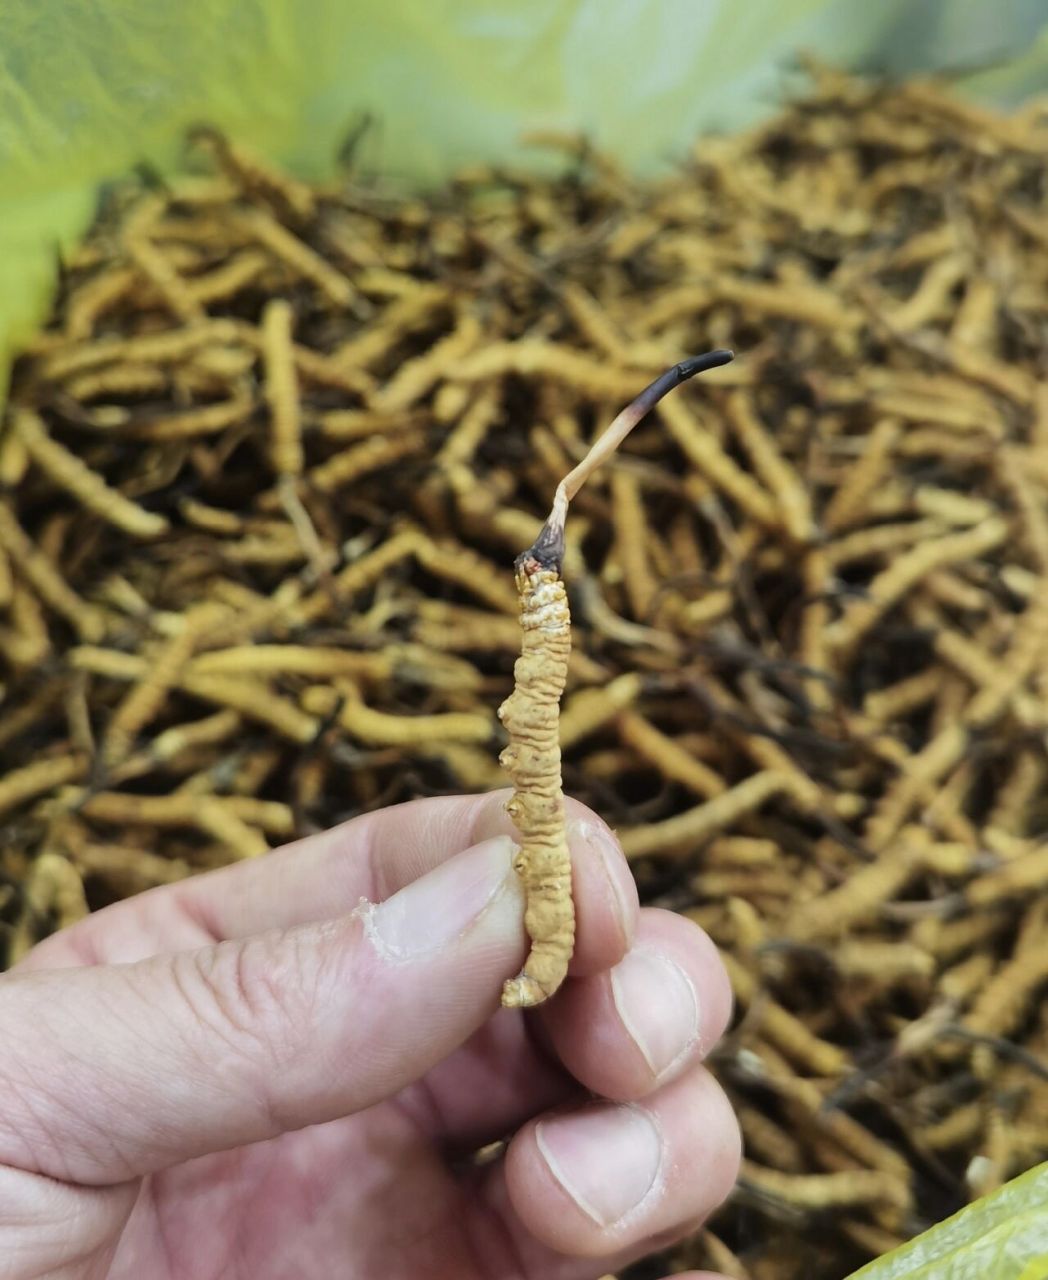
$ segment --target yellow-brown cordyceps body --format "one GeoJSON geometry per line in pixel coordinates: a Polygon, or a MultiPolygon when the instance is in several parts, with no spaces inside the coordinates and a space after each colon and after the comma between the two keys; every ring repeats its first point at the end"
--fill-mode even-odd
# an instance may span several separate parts
{"type": "Polygon", "coordinates": [[[721,349],[679,362],[650,384],[622,410],[556,490],[552,509],[535,542],[515,562],[523,641],[521,654],[514,667],[515,689],[498,711],[511,739],[500,759],[516,788],[506,808],[523,837],[514,865],[525,889],[525,926],[532,945],[521,974],[503,984],[502,1002],[505,1007],[532,1007],[553,995],[566,976],[574,945],[575,919],[560,767],[559,702],[565,687],[570,649],[570,617],[561,570],[564,553],[564,526],[569,503],[592,470],[609,457],[637,423],[669,391],[697,373],[730,362],[733,353],[721,349]]]}
{"type": "Polygon", "coordinates": [[[499,758],[516,788],[506,808],[521,834],[521,845],[514,864],[526,892],[525,926],[532,946],[521,974],[504,984],[502,1002],[506,1007],[530,1007],[553,995],[565,977],[574,946],[575,916],[571,887],[571,865],[566,836],[559,738],[559,704],[565,685],[570,647],[570,618],[564,584],[557,569],[544,564],[529,551],[517,561],[516,579],[521,605],[522,650],[514,666],[515,687],[498,712],[511,740],[499,758]]]}

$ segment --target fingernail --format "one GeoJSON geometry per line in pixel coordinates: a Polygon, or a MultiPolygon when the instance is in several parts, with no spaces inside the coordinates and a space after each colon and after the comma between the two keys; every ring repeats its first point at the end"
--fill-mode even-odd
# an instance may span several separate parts
{"type": "Polygon", "coordinates": [[[632,949],[611,971],[611,983],[614,1002],[622,1022],[656,1078],[661,1078],[683,1058],[696,1042],[699,1032],[699,1007],[694,985],[683,969],[663,953],[646,946],[632,949]]]}
{"type": "Polygon", "coordinates": [[[537,1145],[552,1175],[579,1208],[599,1226],[606,1227],[617,1223],[642,1203],[657,1183],[662,1160],[662,1138],[649,1114],[637,1106],[598,1103],[578,1112],[546,1118],[536,1128],[537,1145]]]}
{"type": "Polygon", "coordinates": [[[398,960],[411,960],[437,951],[455,942],[476,922],[509,882],[515,846],[508,837],[502,836],[481,843],[449,860],[377,906],[366,905],[361,911],[369,937],[382,953],[398,960]]]}
{"type": "Polygon", "coordinates": [[[591,822],[577,820],[570,824],[569,835],[576,834],[585,840],[598,859],[608,885],[610,901],[624,938],[628,939],[630,935],[630,923],[633,917],[633,904],[627,897],[620,873],[623,862],[623,856],[620,845],[608,829],[591,822]]]}

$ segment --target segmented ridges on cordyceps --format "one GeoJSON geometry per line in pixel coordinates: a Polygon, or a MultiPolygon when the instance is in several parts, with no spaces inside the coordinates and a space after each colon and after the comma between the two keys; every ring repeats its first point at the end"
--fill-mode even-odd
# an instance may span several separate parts
{"type": "Polygon", "coordinates": [[[560,766],[559,703],[565,686],[570,645],[570,619],[565,588],[557,572],[526,556],[517,567],[517,584],[521,602],[522,651],[514,667],[515,689],[498,711],[511,740],[499,759],[516,788],[506,808],[521,834],[521,846],[514,864],[525,890],[525,926],[532,944],[521,974],[505,983],[501,1002],[508,1007],[529,1007],[553,995],[566,975],[574,944],[575,918],[571,887],[571,863],[566,839],[560,766]]]}

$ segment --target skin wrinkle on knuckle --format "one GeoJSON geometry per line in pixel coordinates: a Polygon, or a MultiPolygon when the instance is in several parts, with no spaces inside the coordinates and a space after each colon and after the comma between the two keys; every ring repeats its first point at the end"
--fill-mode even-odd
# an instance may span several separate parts
{"type": "Polygon", "coordinates": [[[53,1168],[63,1157],[63,1142],[56,1137],[56,1118],[50,1114],[56,1109],[50,1098],[40,1094],[35,1087],[17,1074],[6,1071],[0,1077],[0,1159],[5,1164],[18,1169],[53,1168]]]}
{"type": "Polygon", "coordinates": [[[286,1070],[299,1058],[312,1033],[318,1001],[317,985],[320,975],[302,943],[301,931],[294,929],[225,942],[213,948],[175,956],[170,972],[176,995],[197,1023],[185,1040],[201,1074],[216,1080],[225,1073],[216,1070],[216,1047],[223,1044],[236,1068],[229,1076],[242,1095],[245,1084],[274,1133],[280,1129],[273,1083],[281,1080],[286,1070]]]}
{"type": "Polygon", "coordinates": [[[16,1193],[0,1195],[0,1241],[4,1245],[5,1280],[48,1280],[76,1276],[96,1277],[99,1251],[108,1252],[111,1241],[112,1198],[108,1189],[93,1194],[66,1185],[45,1175],[18,1174],[4,1179],[4,1192],[12,1184],[16,1193]]]}
{"type": "MultiPolygon", "coordinates": [[[[125,1165],[129,1177],[134,1173],[110,1125],[105,1120],[93,1121],[93,1115],[105,1116],[108,1108],[127,1104],[127,1090],[112,1088],[106,1098],[106,1079],[96,1079],[71,1048],[68,1023],[61,1037],[50,1030],[44,1017],[38,1026],[39,1039],[34,1044],[34,1059],[19,1063],[16,1057],[17,1036],[5,1037],[6,1070],[0,1076],[0,1160],[12,1167],[41,1172],[60,1180],[76,1181],[101,1164],[113,1169],[125,1165]],[[49,1061],[52,1069],[42,1074],[36,1062],[42,1053],[49,1061]]],[[[0,1012],[0,1028],[7,1021],[0,1012]]]]}
{"type": "Polygon", "coordinates": [[[99,951],[99,941],[93,928],[93,917],[88,918],[49,936],[39,943],[17,964],[10,970],[11,975],[38,970],[63,967],[72,959],[77,967],[89,967],[100,963],[104,960],[99,951]]]}

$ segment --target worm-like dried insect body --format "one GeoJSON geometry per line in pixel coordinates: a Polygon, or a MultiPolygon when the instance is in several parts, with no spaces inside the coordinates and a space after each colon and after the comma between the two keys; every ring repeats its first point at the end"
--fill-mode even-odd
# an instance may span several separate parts
{"type": "Polygon", "coordinates": [[[514,666],[515,688],[498,712],[511,740],[499,758],[516,787],[506,809],[524,838],[514,864],[524,886],[526,898],[525,924],[532,946],[522,973],[504,984],[502,1003],[509,1007],[530,1007],[552,995],[565,977],[574,944],[575,917],[571,891],[571,866],[566,834],[560,766],[559,703],[566,682],[570,644],[570,617],[565,589],[557,568],[547,567],[532,553],[517,561],[516,578],[521,604],[522,651],[514,666]]]}
{"type": "Polygon", "coordinates": [[[565,550],[564,531],[568,505],[593,469],[610,456],[626,436],[666,393],[697,373],[730,362],[731,352],[717,351],[679,363],[653,382],[615,418],[584,458],[558,485],[551,513],[535,542],[514,562],[523,636],[521,653],[514,667],[515,688],[498,712],[511,740],[499,758],[516,788],[506,808],[523,837],[514,865],[525,890],[525,927],[532,945],[521,974],[505,983],[501,1002],[507,1007],[533,1007],[554,994],[564,980],[574,947],[575,921],[560,765],[559,706],[567,677],[571,642],[569,605],[560,572],[565,550]]]}

